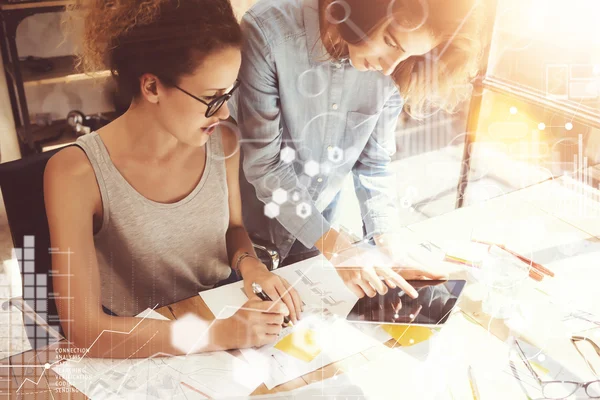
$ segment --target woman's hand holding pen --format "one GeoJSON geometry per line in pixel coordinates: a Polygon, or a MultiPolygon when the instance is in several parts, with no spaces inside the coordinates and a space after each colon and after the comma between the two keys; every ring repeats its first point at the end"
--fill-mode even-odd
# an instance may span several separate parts
{"type": "Polygon", "coordinates": [[[253,258],[246,258],[240,266],[240,270],[243,276],[244,290],[249,299],[260,299],[253,291],[252,284],[256,283],[260,285],[265,293],[270,297],[273,302],[280,303],[280,299],[289,311],[289,316],[294,325],[300,318],[302,307],[302,302],[298,293],[285,279],[278,276],[269,271],[265,265],[253,258]]]}
{"type": "Polygon", "coordinates": [[[233,349],[254,347],[258,347],[275,342],[283,328],[282,326],[284,318],[288,313],[286,306],[280,302],[265,301],[255,298],[245,303],[232,317],[225,319],[219,319],[215,320],[213,329],[214,341],[220,345],[224,349],[233,349]]]}

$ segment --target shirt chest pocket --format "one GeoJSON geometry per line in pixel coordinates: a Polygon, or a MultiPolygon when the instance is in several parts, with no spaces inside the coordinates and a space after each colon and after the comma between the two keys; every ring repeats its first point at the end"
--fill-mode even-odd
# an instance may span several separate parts
{"type": "Polygon", "coordinates": [[[344,147],[347,149],[353,148],[355,151],[358,150],[360,154],[371,136],[375,131],[380,114],[367,114],[359,112],[347,112],[346,124],[344,134],[344,147]]]}

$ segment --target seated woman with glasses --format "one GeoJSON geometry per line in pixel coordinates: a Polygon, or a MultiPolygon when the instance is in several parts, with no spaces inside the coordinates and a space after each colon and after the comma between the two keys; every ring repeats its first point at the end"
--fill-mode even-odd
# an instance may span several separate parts
{"type": "Polygon", "coordinates": [[[159,353],[178,354],[257,346],[273,342],[281,330],[285,314],[296,323],[302,302],[287,282],[273,274],[257,259],[242,220],[238,178],[239,160],[236,136],[218,126],[229,118],[227,102],[239,84],[236,80],[241,62],[241,31],[228,0],[169,0],[140,2],[132,0],[108,3],[100,0],[79,1],[68,13],[72,23],[82,18],[84,27],[81,60],[85,70],[110,69],[120,90],[132,95],[131,105],[123,115],[97,132],[79,138],[75,146],[62,150],[49,161],[44,177],[45,197],[52,247],[58,250],[52,260],[54,291],[63,329],[67,337],[75,346],[89,349],[88,356],[113,358],[148,357],[159,353]],[[243,277],[249,302],[232,317],[211,323],[198,318],[176,337],[171,321],[135,318],[140,312],[194,296],[228,278],[233,271],[243,277]],[[250,289],[255,281],[273,298],[282,297],[283,303],[262,302],[250,289]],[[127,335],[111,332],[132,332],[127,335]]]}

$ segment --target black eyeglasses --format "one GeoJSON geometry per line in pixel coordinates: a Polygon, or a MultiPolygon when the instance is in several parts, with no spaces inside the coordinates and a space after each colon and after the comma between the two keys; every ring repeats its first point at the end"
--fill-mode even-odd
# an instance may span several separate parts
{"type": "MultiPolygon", "coordinates": [[[[518,342],[515,340],[514,344],[515,344],[518,354],[522,361],[541,387],[544,398],[549,399],[557,399],[555,400],[565,399],[573,395],[579,389],[583,387],[588,398],[595,399],[600,398],[600,380],[585,382],[561,381],[542,381],[542,380],[533,368],[530,363],[518,342]]],[[[597,352],[600,350],[596,344],[586,338],[578,337],[573,337],[572,341],[585,340],[591,343],[597,352]]],[[[512,370],[516,373],[515,369],[512,370]]]]}
{"type": "Polygon", "coordinates": [[[236,80],[231,90],[227,93],[223,95],[216,98],[209,103],[183,89],[175,84],[175,88],[176,88],[187,95],[200,102],[207,106],[207,109],[205,115],[206,118],[209,118],[216,114],[227,101],[231,98],[233,94],[239,87],[241,83],[241,80],[236,80]]]}

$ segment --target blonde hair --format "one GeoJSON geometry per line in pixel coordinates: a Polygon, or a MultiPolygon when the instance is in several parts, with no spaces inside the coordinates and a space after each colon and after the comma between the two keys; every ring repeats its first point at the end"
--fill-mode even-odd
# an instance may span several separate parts
{"type": "MultiPolygon", "coordinates": [[[[391,20],[408,30],[412,26],[421,26],[429,30],[438,45],[429,53],[422,56],[412,56],[400,63],[392,75],[395,82],[405,101],[405,110],[413,117],[420,118],[435,110],[454,112],[461,103],[469,98],[472,90],[471,80],[477,76],[483,48],[482,28],[485,18],[484,10],[480,0],[375,0],[369,7],[380,7],[377,19],[359,27],[367,36],[382,24],[391,20]],[[388,9],[393,1],[392,15],[388,15],[388,9]],[[423,68],[428,69],[432,73],[424,73],[423,68]]],[[[348,55],[348,47],[335,27],[324,16],[327,5],[332,4],[332,0],[320,0],[321,19],[323,30],[321,34],[330,56],[338,59],[348,55]]],[[[360,7],[359,2],[354,7],[360,7]]]]}

